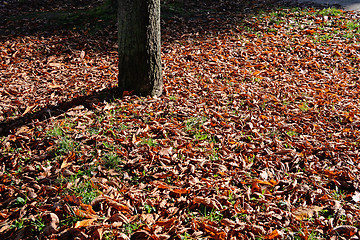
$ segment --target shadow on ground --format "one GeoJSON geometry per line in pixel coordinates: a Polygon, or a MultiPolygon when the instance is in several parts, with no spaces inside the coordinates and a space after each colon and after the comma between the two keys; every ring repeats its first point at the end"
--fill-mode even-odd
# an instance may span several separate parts
{"type": "Polygon", "coordinates": [[[62,114],[73,107],[81,105],[89,109],[92,109],[98,104],[105,101],[108,102],[112,102],[116,98],[120,97],[119,93],[117,92],[117,88],[108,88],[90,95],[82,96],[75,98],[65,102],[60,103],[56,105],[49,105],[36,112],[32,113],[27,113],[23,115],[7,121],[0,122],[0,136],[5,136],[12,133],[16,128],[33,123],[33,122],[42,121],[46,120],[52,117],[55,117],[62,114]]]}

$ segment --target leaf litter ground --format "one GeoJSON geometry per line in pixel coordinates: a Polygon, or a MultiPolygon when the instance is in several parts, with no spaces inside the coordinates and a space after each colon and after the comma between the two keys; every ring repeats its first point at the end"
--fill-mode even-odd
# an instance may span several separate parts
{"type": "Polygon", "coordinates": [[[297,8],[293,7],[266,9],[263,3],[205,1],[195,7],[189,3],[167,2],[164,6],[171,14],[163,19],[163,64],[165,91],[162,97],[154,99],[126,96],[122,100],[95,94],[116,86],[117,62],[114,27],[110,26],[95,35],[87,33],[87,29],[55,29],[51,32],[37,31],[31,34],[23,30],[38,28],[39,22],[23,21],[28,24],[19,28],[15,20],[8,19],[0,45],[1,59],[0,107],[2,126],[0,161],[0,235],[2,239],[261,239],[358,239],[360,226],[359,145],[360,120],[359,105],[360,26],[358,13],[333,9],[297,8]]]}

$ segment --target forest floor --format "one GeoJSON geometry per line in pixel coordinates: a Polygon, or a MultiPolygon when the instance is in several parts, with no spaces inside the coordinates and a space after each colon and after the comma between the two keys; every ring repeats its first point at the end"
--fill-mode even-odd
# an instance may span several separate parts
{"type": "Polygon", "coordinates": [[[101,1],[85,1],[91,5],[84,7],[84,1],[9,0],[0,2],[0,15],[5,16],[0,27],[0,239],[293,239],[359,239],[360,235],[360,17],[359,13],[318,6],[280,6],[274,1],[167,1],[163,3],[162,34],[162,48],[164,95],[157,98],[129,96],[116,98],[117,70],[117,53],[114,11],[101,1]]]}

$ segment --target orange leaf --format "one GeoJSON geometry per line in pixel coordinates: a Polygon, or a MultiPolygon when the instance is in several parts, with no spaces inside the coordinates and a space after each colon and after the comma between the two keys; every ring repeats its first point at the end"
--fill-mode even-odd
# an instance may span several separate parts
{"type": "Polygon", "coordinates": [[[282,237],[276,229],[268,235],[264,236],[263,239],[273,239],[282,237]]]}
{"type": "Polygon", "coordinates": [[[67,195],[64,197],[64,201],[66,201],[66,202],[74,204],[79,206],[80,204],[81,206],[81,199],[77,197],[74,195],[67,195]]]}
{"type": "Polygon", "coordinates": [[[240,200],[239,199],[237,200],[236,201],[234,205],[234,208],[236,212],[236,213],[240,213],[241,212],[238,207],[239,203],[240,205],[240,200]]]}
{"type": "Polygon", "coordinates": [[[200,227],[201,229],[210,234],[213,239],[221,240],[225,240],[226,238],[226,233],[222,231],[221,231],[215,227],[212,226],[204,223],[205,222],[200,222],[196,221],[196,222],[200,227]]]}
{"type": "Polygon", "coordinates": [[[93,210],[91,205],[83,204],[81,204],[81,207],[87,212],[91,214],[97,215],[95,214],[97,213],[93,210]]]}
{"type": "Polygon", "coordinates": [[[160,181],[154,181],[150,183],[154,185],[155,185],[160,189],[168,189],[172,188],[165,183],[160,181]]]}
{"type": "Polygon", "coordinates": [[[109,68],[109,66],[99,66],[97,69],[101,70],[109,68]]]}
{"type": "Polygon", "coordinates": [[[190,191],[186,189],[173,189],[172,192],[180,195],[189,193],[190,191]]]}
{"type": "Polygon", "coordinates": [[[131,211],[128,206],[125,205],[117,202],[113,200],[109,199],[107,199],[107,203],[112,207],[122,212],[129,212],[131,211]]]}
{"type": "Polygon", "coordinates": [[[261,179],[255,179],[252,181],[258,184],[260,184],[272,186],[274,185],[272,182],[260,180],[261,179]]]}
{"type": "Polygon", "coordinates": [[[165,228],[170,228],[175,222],[177,218],[176,217],[172,217],[174,218],[164,220],[160,220],[156,222],[156,224],[165,228]]]}
{"type": "Polygon", "coordinates": [[[75,226],[73,227],[77,228],[82,227],[86,227],[90,225],[95,221],[98,219],[94,218],[91,218],[93,219],[87,219],[80,221],[76,222],[75,226]]]}
{"type": "Polygon", "coordinates": [[[303,33],[306,34],[313,34],[317,31],[308,29],[306,30],[304,30],[303,33]]]}
{"type": "Polygon", "coordinates": [[[75,215],[76,215],[82,218],[96,219],[99,217],[95,214],[89,213],[88,211],[80,210],[81,209],[76,209],[75,211],[75,215]]]}

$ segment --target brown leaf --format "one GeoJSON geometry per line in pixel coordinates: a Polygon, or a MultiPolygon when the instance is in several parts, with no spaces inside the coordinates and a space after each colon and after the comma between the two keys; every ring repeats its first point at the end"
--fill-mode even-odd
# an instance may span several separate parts
{"type": "Polygon", "coordinates": [[[95,229],[93,233],[92,235],[91,233],[91,239],[94,240],[102,240],[104,231],[104,228],[100,227],[99,227],[95,229]]]}
{"type": "Polygon", "coordinates": [[[37,198],[37,194],[35,192],[33,188],[31,188],[27,187],[26,190],[27,195],[30,199],[34,199],[37,198]]]}
{"type": "Polygon", "coordinates": [[[71,152],[63,161],[60,168],[61,169],[65,168],[71,165],[72,163],[72,161],[74,161],[76,157],[75,153],[73,152],[71,152]]]}
{"type": "Polygon", "coordinates": [[[334,227],[331,231],[332,234],[340,234],[345,236],[348,237],[354,236],[358,231],[358,228],[354,226],[346,225],[339,225],[341,226],[334,227]]]}
{"type": "Polygon", "coordinates": [[[141,214],[140,217],[142,221],[149,225],[153,225],[155,223],[154,216],[153,214],[141,214]]]}
{"type": "Polygon", "coordinates": [[[320,211],[326,207],[327,206],[318,207],[320,206],[306,206],[298,208],[292,213],[294,214],[296,219],[299,220],[305,220],[314,216],[315,213],[320,211]]]}
{"type": "Polygon", "coordinates": [[[227,218],[223,218],[220,222],[222,225],[232,228],[236,226],[236,223],[233,221],[227,218]]]}
{"type": "Polygon", "coordinates": [[[159,154],[162,156],[168,156],[172,154],[172,149],[174,149],[170,146],[171,147],[163,148],[159,151],[159,154]]]}
{"type": "Polygon", "coordinates": [[[57,232],[58,227],[60,222],[58,216],[56,214],[52,213],[48,213],[43,216],[43,219],[46,224],[44,229],[44,233],[47,235],[53,234],[53,233],[57,232]]]}
{"type": "Polygon", "coordinates": [[[115,213],[115,214],[111,216],[109,220],[113,222],[123,222],[127,224],[129,223],[129,222],[128,218],[123,215],[124,214],[119,213],[115,213]]]}
{"type": "Polygon", "coordinates": [[[27,107],[23,113],[22,116],[23,116],[35,109],[37,106],[38,105],[30,105],[32,106],[27,106],[27,107]]]}
{"type": "Polygon", "coordinates": [[[217,228],[203,222],[195,221],[196,224],[199,225],[202,230],[210,234],[212,238],[219,240],[225,240],[226,238],[226,234],[225,232],[218,229],[217,228]]]}
{"type": "Polygon", "coordinates": [[[177,219],[176,217],[172,217],[174,218],[161,220],[156,221],[156,224],[165,228],[166,229],[171,228],[169,227],[173,226],[177,219]]]}
{"type": "Polygon", "coordinates": [[[107,203],[112,207],[122,212],[128,213],[126,212],[131,212],[130,208],[126,205],[122,204],[110,199],[107,199],[107,203]]]}
{"type": "Polygon", "coordinates": [[[170,191],[178,195],[180,195],[187,194],[191,191],[187,189],[180,189],[177,188],[173,189],[170,191]]]}
{"type": "Polygon", "coordinates": [[[53,67],[59,67],[63,65],[62,63],[51,62],[47,64],[50,66],[53,67]]]}
{"type": "Polygon", "coordinates": [[[222,208],[221,204],[216,200],[214,199],[199,197],[194,197],[193,202],[193,203],[197,203],[202,204],[206,206],[217,210],[221,210],[222,208]]]}
{"type": "Polygon", "coordinates": [[[75,215],[80,217],[83,218],[97,219],[99,217],[95,214],[94,214],[91,212],[87,210],[75,209],[75,215]]]}
{"type": "Polygon", "coordinates": [[[64,197],[64,201],[68,202],[69,203],[74,204],[78,206],[82,205],[81,204],[81,199],[78,197],[74,195],[67,195],[64,197]]]}

